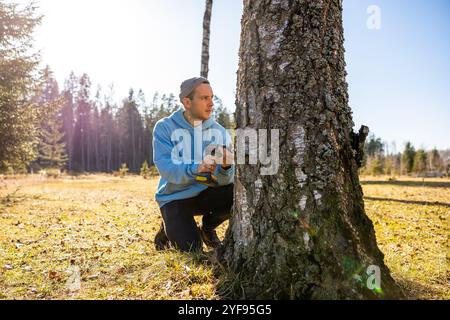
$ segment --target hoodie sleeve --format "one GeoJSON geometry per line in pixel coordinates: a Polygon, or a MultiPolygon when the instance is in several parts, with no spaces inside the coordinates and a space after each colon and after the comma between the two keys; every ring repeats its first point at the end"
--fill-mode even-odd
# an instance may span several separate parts
{"type": "Polygon", "coordinates": [[[199,164],[175,164],[172,160],[172,156],[171,156],[173,147],[174,147],[169,134],[163,122],[158,122],[155,126],[153,134],[153,160],[162,178],[166,179],[169,183],[176,184],[187,184],[195,182],[195,176],[197,173],[199,164]]]}

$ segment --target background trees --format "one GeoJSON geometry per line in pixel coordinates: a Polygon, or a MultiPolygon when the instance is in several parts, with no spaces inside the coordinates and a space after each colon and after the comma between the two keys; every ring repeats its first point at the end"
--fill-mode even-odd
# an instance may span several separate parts
{"type": "Polygon", "coordinates": [[[400,175],[415,175],[437,177],[446,174],[446,166],[450,163],[449,150],[443,150],[440,151],[435,148],[428,151],[422,148],[417,151],[411,142],[406,143],[402,152],[396,152],[396,147],[395,143],[390,144],[382,141],[382,139],[372,134],[369,136],[365,145],[363,164],[360,173],[368,175],[380,175],[384,174],[393,176],[400,175]]]}
{"type": "MultiPolygon", "coordinates": [[[[134,89],[130,89],[128,96],[118,104],[113,100],[111,90],[104,95],[99,87],[93,92],[89,75],[84,74],[80,77],[71,72],[65,83],[64,88],[61,92],[49,66],[47,66],[33,82],[33,91],[29,90],[29,96],[14,110],[8,106],[3,107],[0,113],[3,117],[0,126],[4,133],[0,138],[0,144],[3,149],[1,155],[4,171],[8,168],[12,171],[35,171],[49,167],[81,172],[108,172],[117,171],[125,163],[131,172],[138,174],[144,161],[153,166],[152,132],[157,121],[171,114],[182,107],[173,93],[161,95],[156,91],[150,103],[147,103],[142,89],[136,94],[134,89]],[[22,120],[16,125],[12,120],[22,120]],[[17,129],[12,132],[7,132],[12,127],[17,129]],[[9,115],[8,110],[17,113],[9,115]],[[20,145],[12,145],[13,141],[20,145]]],[[[215,98],[214,118],[226,128],[233,128],[233,117],[222,104],[220,98],[215,98]]]]}
{"type": "MultiPolygon", "coordinates": [[[[149,165],[153,165],[152,148],[152,137],[153,129],[157,121],[170,115],[182,107],[173,93],[161,95],[155,91],[150,103],[147,102],[142,90],[135,91],[131,88],[127,97],[118,104],[112,99],[112,88],[105,95],[99,86],[94,93],[89,76],[85,74],[79,77],[71,73],[65,83],[64,89],[60,92],[48,66],[44,72],[48,78],[44,81],[47,92],[36,99],[36,108],[48,114],[41,117],[41,123],[37,127],[38,137],[45,134],[45,138],[39,140],[39,150],[44,150],[40,146],[51,137],[43,132],[50,130],[53,136],[51,140],[57,150],[55,157],[62,160],[51,162],[51,166],[58,167],[72,171],[89,172],[108,172],[117,171],[124,162],[132,173],[139,173],[142,165],[146,160],[149,165]]],[[[233,117],[222,104],[220,98],[215,98],[215,109],[214,116],[216,120],[227,128],[233,128],[233,117]]],[[[43,158],[32,163],[36,169],[50,166],[50,162],[44,162],[43,158]]]]}

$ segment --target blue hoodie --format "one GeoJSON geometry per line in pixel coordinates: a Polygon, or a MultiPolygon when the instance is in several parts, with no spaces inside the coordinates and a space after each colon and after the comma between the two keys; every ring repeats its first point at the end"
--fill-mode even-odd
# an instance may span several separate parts
{"type": "MultiPolygon", "coordinates": [[[[160,174],[160,179],[155,198],[161,208],[171,201],[195,197],[209,187],[200,183],[195,180],[201,160],[204,158],[206,148],[210,145],[226,145],[229,149],[231,146],[231,138],[228,132],[219,124],[211,118],[202,122],[202,125],[195,128],[186,120],[183,114],[183,110],[179,110],[168,117],[162,119],[156,123],[153,133],[153,160],[160,174]]],[[[234,182],[234,165],[225,171],[219,164],[214,174],[217,178],[217,182],[220,186],[230,184],[234,182]]]]}

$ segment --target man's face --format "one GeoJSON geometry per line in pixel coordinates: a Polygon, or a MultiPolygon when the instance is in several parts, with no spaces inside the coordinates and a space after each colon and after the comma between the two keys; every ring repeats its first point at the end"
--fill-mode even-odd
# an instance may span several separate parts
{"type": "Polygon", "coordinates": [[[211,86],[208,84],[201,84],[195,89],[192,100],[186,98],[185,108],[189,110],[194,117],[199,120],[204,121],[209,119],[212,113],[214,104],[213,103],[213,92],[211,86]]]}

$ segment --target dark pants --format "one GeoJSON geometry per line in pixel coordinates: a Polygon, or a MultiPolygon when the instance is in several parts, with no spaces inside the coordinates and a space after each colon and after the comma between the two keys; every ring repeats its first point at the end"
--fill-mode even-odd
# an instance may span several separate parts
{"type": "Polygon", "coordinates": [[[193,215],[203,215],[202,222],[202,228],[205,230],[213,230],[225,221],[230,218],[233,202],[233,194],[234,184],[224,186],[215,188],[208,188],[195,197],[187,199],[173,201],[160,208],[164,222],[165,232],[172,245],[183,251],[197,250],[202,248],[202,240],[193,215]]]}

